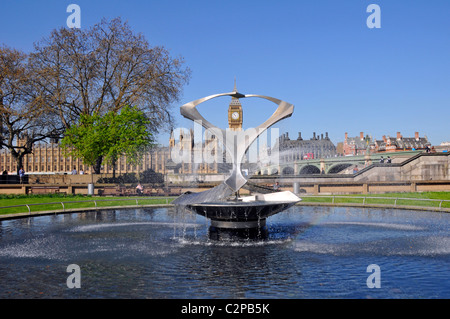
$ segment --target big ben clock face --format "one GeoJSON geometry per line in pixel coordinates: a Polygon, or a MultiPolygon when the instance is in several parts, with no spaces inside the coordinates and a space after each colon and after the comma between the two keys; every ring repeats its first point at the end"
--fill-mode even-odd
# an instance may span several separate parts
{"type": "Polygon", "coordinates": [[[233,112],[232,114],[232,118],[235,120],[239,119],[239,113],[237,112],[233,112]]]}

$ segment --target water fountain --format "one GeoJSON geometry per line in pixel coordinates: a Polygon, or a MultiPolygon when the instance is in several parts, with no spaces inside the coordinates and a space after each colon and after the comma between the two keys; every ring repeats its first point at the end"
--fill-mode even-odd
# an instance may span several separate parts
{"type": "Polygon", "coordinates": [[[86,299],[90,298],[155,299],[154,309],[159,307],[171,316],[179,316],[180,308],[161,304],[161,299],[196,299],[223,300],[238,299],[359,299],[364,298],[441,299],[450,297],[449,269],[450,257],[450,213],[417,211],[407,209],[315,206],[293,206],[289,212],[276,214],[299,200],[289,192],[277,192],[236,198],[236,193],[247,181],[238,177],[237,164],[228,180],[210,191],[182,195],[176,201],[200,214],[186,214],[171,207],[121,208],[72,213],[25,216],[18,218],[0,219],[0,299],[86,299]],[[267,240],[208,240],[208,237],[220,239],[238,233],[246,238],[263,237],[265,220],[270,216],[271,220],[267,240]],[[69,266],[79,266],[81,288],[70,287],[68,281],[75,274],[68,271],[69,266]],[[377,281],[377,271],[372,266],[381,266],[378,276],[381,287],[373,286],[377,281]]]}
{"type": "Polygon", "coordinates": [[[185,193],[172,202],[178,206],[184,207],[211,220],[210,235],[211,239],[220,239],[233,237],[260,238],[267,236],[266,219],[271,216],[287,209],[302,200],[291,192],[287,191],[241,197],[239,195],[239,191],[248,181],[242,174],[241,166],[245,153],[253,142],[272,125],[292,115],[294,106],[284,101],[271,97],[252,94],[242,94],[236,91],[236,85],[233,92],[212,95],[187,103],[180,108],[181,114],[186,118],[198,123],[215,135],[223,138],[222,142],[232,161],[232,168],[230,176],[221,184],[209,190],[196,193],[185,193]],[[230,96],[237,99],[254,97],[265,99],[279,105],[269,119],[254,129],[243,131],[226,131],[215,126],[206,120],[199,112],[196,107],[203,102],[223,96],[230,96]],[[226,141],[223,140],[226,135],[226,141]]]}

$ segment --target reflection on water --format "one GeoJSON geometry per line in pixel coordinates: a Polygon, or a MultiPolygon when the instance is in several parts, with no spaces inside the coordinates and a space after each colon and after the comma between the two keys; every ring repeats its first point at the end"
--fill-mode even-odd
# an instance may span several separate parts
{"type": "Polygon", "coordinates": [[[35,217],[0,222],[0,298],[227,298],[450,298],[449,263],[450,259],[449,214],[380,209],[293,207],[287,211],[271,217],[267,221],[269,233],[267,240],[231,241],[216,241],[208,239],[209,222],[200,215],[164,208],[108,211],[35,217]],[[81,289],[69,289],[66,284],[67,274],[66,269],[69,264],[78,264],[81,270],[81,289]],[[366,284],[367,268],[371,264],[378,264],[381,270],[381,288],[369,289],[366,284]]]}

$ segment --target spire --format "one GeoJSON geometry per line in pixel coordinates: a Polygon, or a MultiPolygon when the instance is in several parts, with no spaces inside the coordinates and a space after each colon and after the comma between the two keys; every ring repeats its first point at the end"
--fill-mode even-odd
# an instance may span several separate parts
{"type": "Polygon", "coordinates": [[[236,75],[235,77],[234,80],[234,85],[233,92],[234,94],[230,95],[234,98],[232,99],[238,99],[246,96],[242,94],[237,91],[236,79],[236,75]]]}
{"type": "Polygon", "coordinates": [[[239,97],[237,93],[238,93],[236,83],[236,77],[235,75],[234,82],[234,87],[233,92],[235,93],[232,97],[232,99],[230,105],[230,106],[232,105],[241,106],[241,104],[239,100],[239,97]]]}

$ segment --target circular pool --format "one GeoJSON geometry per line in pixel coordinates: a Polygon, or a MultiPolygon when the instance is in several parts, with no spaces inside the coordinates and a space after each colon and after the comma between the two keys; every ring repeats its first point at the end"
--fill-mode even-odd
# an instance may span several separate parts
{"type": "Polygon", "coordinates": [[[267,219],[268,237],[264,240],[213,241],[209,239],[209,221],[202,216],[169,208],[114,210],[33,217],[0,221],[0,298],[255,298],[450,298],[450,214],[407,210],[296,206],[267,219]],[[70,287],[68,280],[77,274],[80,287],[70,287]],[[69,265],[77,265],[79,272],[72,272],[69,265]]]}

